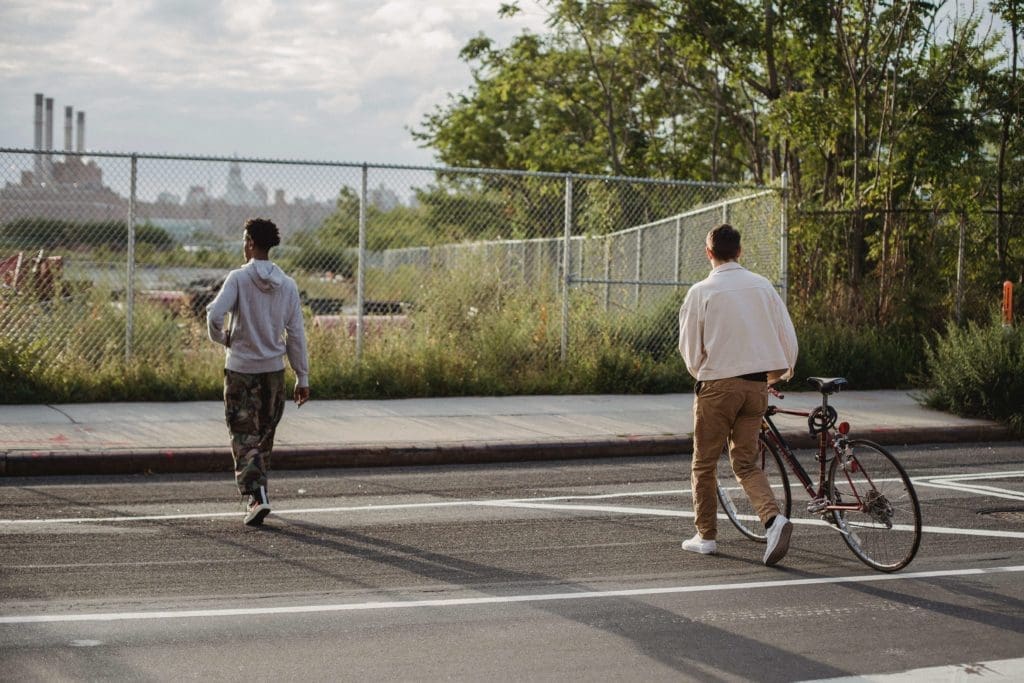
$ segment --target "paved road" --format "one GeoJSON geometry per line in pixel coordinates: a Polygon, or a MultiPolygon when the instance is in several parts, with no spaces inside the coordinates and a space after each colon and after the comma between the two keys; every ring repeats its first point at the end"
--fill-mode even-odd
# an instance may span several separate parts
{"type": "Polygon", "coordinates": [[[692,533],[685,457],[663,457],[473,466],[279,472],[272,479],[275,513],[262,531],[242,527],[229,476],[200,474],[109,477],[11,478],[0,480],[0,657],[5,680],[111,679],[126,680],[211,679],[360,680],[809,680],[988,661],[987,670],[1024,672],[1024,449],[1019,442],[897,449],[918,485],[927,529],[919,556],[907,570],[893,576],[874,572],[854,559],[834,531],[799,519],[791,552],[780,569],[761,566],[759,547],[723,525],[717,558],[681,552],[678,541],[692,533]]]}

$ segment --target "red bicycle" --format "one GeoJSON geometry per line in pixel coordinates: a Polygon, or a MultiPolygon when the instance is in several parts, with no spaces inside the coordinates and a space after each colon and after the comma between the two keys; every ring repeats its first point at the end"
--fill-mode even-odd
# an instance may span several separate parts
{"type": "MultiPolygon", "coordinates": [[[[850,438],[848,422],[838,422],[838,413],[827,398],[847,385],[847,379],[813,377],[808,380],[822,395],[822,404],[811,411],[786,410],[770,404],[763,419],[759,440],[759,464],[767,476],[783,514],[789,517],[792,507],[792,495],[787,468],[804,488],[810,499],[806,506],[808,513],[819,516],[838,531],[849,548],[864,563],[879,571],[892,572],[906,567],[914,558],[920,545],[922,525],[919,501],[911,480],[898,460],[883,447],[869,440],[850,438]],[[818,477],[816,483],[800,463],[772,420],[776,413],[806,417],[810,435],[818,437],[818,477]]],[[[743,490],[735,481],[723,478],[723,472],[732,472],[727,461],[719,466],[718,497],[726,514],[739,531],[752,540],[765,542],[766,532],[743,490]]],[[[785,398],[778,392],[770,388],[772,395],[779,399],[785,398]]],[[[729,458],[727,445],[723,456],[729,458]]]]}

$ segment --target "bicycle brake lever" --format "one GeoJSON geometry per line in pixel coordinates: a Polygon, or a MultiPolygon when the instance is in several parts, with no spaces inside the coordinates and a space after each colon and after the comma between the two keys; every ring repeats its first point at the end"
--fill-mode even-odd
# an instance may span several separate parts
{"type": "Polygon", "coordinates": [[[779,399],[784,399],[784,395],[772,386],[768,386],[768,393],[773,396],[779,399]]]}

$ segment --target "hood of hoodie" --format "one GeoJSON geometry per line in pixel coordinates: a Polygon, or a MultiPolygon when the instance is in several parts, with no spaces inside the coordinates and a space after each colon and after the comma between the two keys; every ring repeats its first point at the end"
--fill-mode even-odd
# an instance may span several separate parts
{"type": "Polygon", "coordinates": [[[276,264],[268,260],[262,260],[252,259],[244,268],[254,283],[261,291],[268,292],[278,289],[284,282],[284,273],[276,264]]]}

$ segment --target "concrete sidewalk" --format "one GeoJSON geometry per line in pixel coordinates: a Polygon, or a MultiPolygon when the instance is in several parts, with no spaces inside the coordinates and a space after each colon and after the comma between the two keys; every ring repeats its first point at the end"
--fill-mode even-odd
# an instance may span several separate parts
{"type": "MultiPolygon", "coordinates": [[[[290,402],[278,431],[272,467],[278,469],[443,464],[593,457],[686,454],[692,449],[692,394],[640,395],[530,396],[376,400],[313,401],[298,409],[290,402]]],[[[221,402],[186,402],[182,403],[120,403],[48,405],[0,405],[0,476],[231,471],[231,461],[221,402]]],[[[853,427],[852,434],[887,444],[1004,440],[1012,437],[1005,427],[987,420],[966,419],[924,408],[906,391],[851,391],[832,396],[830,401],[853,427]]],[[[775,422],[794,445],[810,445],[805,420],[781,415],[775,422]]],[[[786,408],[809,409],[821,402],[817,392],[790,393],[779,404],[786,408]]]]}

